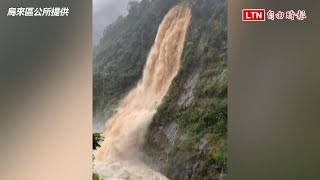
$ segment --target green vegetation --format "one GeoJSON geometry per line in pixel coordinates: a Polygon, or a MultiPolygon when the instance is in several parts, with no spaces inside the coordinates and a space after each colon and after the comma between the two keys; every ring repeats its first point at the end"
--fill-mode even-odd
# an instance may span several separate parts
{"type": "Polygon", "coordinates": [[[124,176],[124,180],[131,180],[130,176],[126,176],[125,178],[124,176]]]}
{"type": "MultiPolygon", "coordinates": [[[[96,150],[99,146],[100,148],[100,143],[103,139],[103,138],[100,133],[94,133],[93,136],[93,150],[96,150]]],[[[93,174],[93,180],[99,180],[99,178],[98,174],[94,173],[93,174]]],[[[94,156],[93,157],[94,159],[94,156]]]]}
{"type": "Polygon", "coordinates": [[[99,176],[97,174],[93,173],[93,180],[99,180],[99,176]]]}
{"type": "MultiPolygon", "coordinates": [[[[163,103],[159,106],[149,130],[143,149],[150,158],[160,169],[161,173],[172,179],[215,179],[222,173],[228,173],[227,163],[228,159],[227,152],[227,94],[228,78],[226,46],[227,39],[226,0],[187,0],[192,11],[192,19],[185,46],[180,70],[172,83],[163,103]],[[193,76],[197,77],[191,95],[192,103],[183,106],[178,103],[186,90],[184,86],[193,76]],[[173,124],[177,126],[173,142],[169,140],[163,129],[173,124]]],[[[182,2],[178,0],[143,0],[139,3],[130,3],[128,17],[121,17],[114,23],[108,26],[99,45],[94,51],[94,111],[98,112],[113,107],[124,94],[134,86],[141,77],[144,64],[155,37],[159,24],[167,12],[173,5],[182,2]]]]}
{"type": "Polygon", "coordinates": [[[133,87],[141,77],[144,65],[156,35],[158,27],[164,16],[173,4],[177,3],[177,0],[155,0],[151,2],[148,0],[143,0],[139,3],[133,1],[129,5],[129,13],[127,17],[119,17],[117,21],[110,25],[105,29],[104,34],[98,46],[94,50],[93,79],[93,90],[94,96],[93,98],[94,112],[102,111],[113,106],[118,103],[119,99],[133,87]]]}
{"type": "Polygon", "coordinates": [[[104,140],[103,139],[103,138],[100,133],[94,133],[93,136],[93,150],[96,150],[99,146],[100,148],[100,141],[104,140]]]}
{"type": "Polygon", "coordinates": [[[227,130],[227,92],[228,78],[226,48],[226,12],[225,1],[190,0],[192,11],[192,19],[191,26],[184,51],[182,66],[179,73],[174,80],[164,101],[158,109],[148,134],[146,143],[144,147],[146,153],[157,160],[166,157],[159,163],[162,173],[173,179],[213,179],[222,173],[227,173],[227,146],[226,142],[227,130]],[[198,74],[197,81],[193,90],[193,100],[191,104],[187,106],[179,106],[178,102],[184,91],[184,85],[193,74],[198,74]],[[167,139],[163,132],[160,132],[159,127],[167,127],[172,123],[177,123],[178,128],[174,146],[167,139]],[[159,142],[155,142],[155,133],[157,138],[159,142]]]}
{"type": "Polygon", "coordinates": [[[226,140],[223,140],[217,151],[214,155],[214,159],[215,159],[217,164],[226,169],[227,167],[227,145],[226,140]]]}

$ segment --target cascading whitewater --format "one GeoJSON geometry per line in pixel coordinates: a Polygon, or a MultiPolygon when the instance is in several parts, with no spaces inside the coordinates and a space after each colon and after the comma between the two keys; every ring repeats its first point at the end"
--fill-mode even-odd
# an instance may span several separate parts
{"type": "Polygon", "coordinates": [[[191,17],[191,11],[187,5],[176,5],[167,13],[159,27],[157,35],[153,46],[149,54],[144,70],[143,77],[135,88],[131,90],[127,96],[123,99],[114,115],[107,121],[104,133],[103,135],[105,138],[100,147],[95,153],[95,171],[101,175],[105,179],[113,179],[122,178],[129,174],[133,177],[138,177],[146,179],[166,179],[166,178],[148,168],[144,165],[136,160],[139,155],[139,147],[143,142],[146,131],[152,120],[158,106],[167,92],[172,81],[176,75],[179,69],[187,31],[191,17]]]}

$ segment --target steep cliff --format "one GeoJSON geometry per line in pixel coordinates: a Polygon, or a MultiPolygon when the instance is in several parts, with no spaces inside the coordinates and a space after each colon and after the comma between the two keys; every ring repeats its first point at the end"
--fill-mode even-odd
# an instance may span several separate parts
{"type": "Polygon", "coordinates": [[[94,124],[95,131],[101,131],[106,119],[112,114],[112,110],[130,89],[134,87],[142,76],[143,68],[157,32],[158,27],[162,19],[172,6],[178,3],[178,0],[143,0],[139,3],[131,0],[129,4],[129,14],[125,17],[119,17],[118,20],[113,23],[106,28],[100,42],[94,50],[93,73],[93,94],[94,124]]]}
{"type": "Polygon", "coordinates": [[[181,69],[174,81],[163,103],[158,109],[152,123],[144,146],[144,150],[151,158],[152,163],[156,165],[162,173],[171,179],[222,179],[227,172],[227,80],[228,74],[227,67],[226,44],[226,6],[225,1],[213,1],[197,0],[199,1],[191,1],[192,11],[192,15],[191,26],[189,31],[181,69]]]}
{"type": "MultiPolygon", "coordinates": [[[[226,50],[227,32],[226,4],[225,0],[189,0],[187,4],[191,7],[192,16],[186,40],[180,69],[173,81],[162,103],[158,108],[149,128],[142,150],[147,156],[146,163],[170,179],[223,179],[227,173],[227,79],[228,75],[226,50]]],[[[142,71],[156,34],[159,25],[164,16],[174,4],[182,3],[178,0],[143,0],[139,3],[131,2],[128,16],[119,18],[116,22],[107,27],[98,47],[94,51],[94,111],[96,115],[102,112],[109,112],[119,101],[137,82],[142,76],[142,71]]]]}

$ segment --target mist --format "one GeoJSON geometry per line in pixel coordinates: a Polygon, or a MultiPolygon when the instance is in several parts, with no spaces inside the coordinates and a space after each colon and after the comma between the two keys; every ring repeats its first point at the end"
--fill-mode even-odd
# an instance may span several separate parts
{"type": "Polygon", "coordinates": [[[116,111],[107,121],[103,135],[105,138],[100,147],[95,152],[95,163],[94,165],[95,171],[103,179],[124,179],[128,172],[132,175],[132,179],[141,179],[141,177],[148,180],[155,179],[169,180],[159,173],[152,170],[139,160],[141,156],[140,149],[144,141],[146,133],[158,106],[160,105],[170,86],[172,81],[177,74],[179,69],[186,36],[191,16],[191,11],[188,6],[182,5],[176,5],[167,13],[159,27],[156,38],[148,56],[141,81],[128,94],[121,102],[116,111]]]}
{"type": "Polygon", "coordinates": [[[118,17],[122,15],[123,16],[127,15],[128,11],[127,10],[127,5],[130,0],[93,0],[93,46],[97,45],[99,41],[103,34],[103,32],[107,25],[108,25],[115,21],[118,17]]]}

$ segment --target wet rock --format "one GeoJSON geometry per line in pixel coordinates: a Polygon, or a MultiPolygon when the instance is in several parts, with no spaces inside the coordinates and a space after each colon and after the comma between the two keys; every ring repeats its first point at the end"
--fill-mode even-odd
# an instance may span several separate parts
{"type": "Polygon", "coordinates": [[[182,94],[181,95],[179,100],[178,101],[178,105],[181,107],[187,107],[191,105],[193,101],[193,91],[196,85],[196,83],[198,79],[198,73],[194,73],[196,74],[191,75],[188,79],[184,85],[182,94]]]}
{"type": "Polygon", "coordinates": [[[199,149],[200,151],[204,151],[206,146],[208,143],[208,135],[206,135],[202,137],[199,142],[199,149]]]}
{"type": "Polygon", "coordinates": [[[170,143],[173,143],[178,126],[176,122],[173,122],[171,123],[162,130],[164,131],[162,131],[165,135],[167,139],[170,143]]]}

